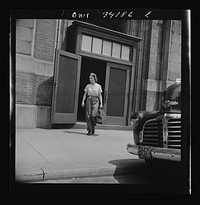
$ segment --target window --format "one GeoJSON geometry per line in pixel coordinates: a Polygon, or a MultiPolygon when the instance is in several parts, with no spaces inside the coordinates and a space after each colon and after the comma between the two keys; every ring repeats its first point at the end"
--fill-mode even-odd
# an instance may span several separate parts
{"type": "Polygon", "coordinates": [[[85,35],[83,33],[82,37],[81,50],[98,54],[102,55],[116,58],[130,61],[130,47],[122,44],[110,41],[109,41],[94,37],[85,35]]]}
{"type": "Polygon", "coordinates": [[[107,56],[111,56],[111,51],[112,43],[108,41],[103,41],[103,50],[102,54],[107,56]]]}
{"type": "Polygon", "coordinates": [[[112,53],[112,57],[120,58],[120,55],[121,45],[116,43],[113,43],[112,53]]]}
{"type": "Polygon", "coordinates": [[[102,40],[97,38],[93,38],[92,51],[92,52],[96,53],[101,54],[102,42],[102,40]]]}
{"type": "Polygon", "coordinates": [[[92,37],[84,35],[82,35],[82,42],[81,49],[85,51],[91,51],[92,37]]]}
{"type": "Polygon", "coordinates": [[[129,60],[129,58],[130,48],[127,46],[122,45],[122,51],[121,58],[125,60],[129,60]]]}

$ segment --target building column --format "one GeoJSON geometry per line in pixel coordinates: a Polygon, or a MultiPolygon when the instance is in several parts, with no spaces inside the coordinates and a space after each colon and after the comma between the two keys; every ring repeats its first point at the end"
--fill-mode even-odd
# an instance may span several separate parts
{"type": "Polygon", "coordinates": [[[167,67],[164,60],[166,55],[166,52],[168,48],[166,48],[166,22],[162,20],[153,20],[151,25],[149,42],[147,42],[149,52],[146,53],[147,56],[143,57],[149,58],[143,66],[143,70],[144,74],[143,73],[142,92],[142,100],[141,98],[143,108],[141,109],[149,111],[158,110],[160,106],[162,92],[164,91],[165,87],[166,75],[166,71],[167,67]]]}
{"type": "Polygon", "coordinates": [[[146,24],[144,20],[139,20],[138,22],[137,33],[137,37],[140,37],[142,40],[138,43],[137,47],[136,60],[134,69],[135,74],[134,83],[134,90],[133,97],[132,112],[134,112],[140,110],[140,98],[141,92],[142,78],[142,74],[143,56],[145,40],[145,34],[146,36],[145,28],[146,24]]]}
{"type": "Polygon", "coordinates": [[[133,81],[130,86],[131,86],[131,89],[129,90],[134,90],[130,93],[131,99],[131,100],[129,108],[129,114],[138,110],[139,110],[140,102],[139,98],[140,98],[141,81],[142,81],[141,77],[142,71],[142,65],[143,51],[145,31],[145,25],[146,25],[144,20],[128,20],[126,23],[126,30],[125,32],[130,35],[136,36],[142,39],[141,41],[137,43],[133,49],[133,56],[132,56],[134,60],[133,61],[132,72],[131,74],[133,81]]]}
{"type": "Polygon", "coordinates": [[[169,46],[168,63],[166,82],[168,87],[169,85],[173,84],[176,80],[177,78],[181,78],[181,46],[182,48],[181,41],[181,21],[179,20],[172,20],[170,23],[169,43],[169,46]]]}

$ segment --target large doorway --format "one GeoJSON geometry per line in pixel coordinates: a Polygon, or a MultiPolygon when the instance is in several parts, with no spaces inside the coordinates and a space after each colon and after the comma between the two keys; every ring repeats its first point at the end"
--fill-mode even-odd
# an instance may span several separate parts
{"type": "Polygon", "coordinates": [[[93,58],[85,57],[82,56],[81,69],[80,80],[79,93],[78,108],[77,121],[81,122],[85,122],[85,108],[81,108],[81,104],[85,86],[89,83],[89,74],[92,72],[98,75],[98,83],[102,86],[103,94],[102,92],[103,104],[104,108],[103,108],[105,115],[103,120],[103,124],[127,125],[128,100],[129,89],[130,67],[121,64],[111,63],[93,58]]]}
{"type": "Polygon", "coordinates": [[[106,73],[106,62],[102,60],[98,60],[93,58],[86,57],[82,57],[81,67],[80,82],[79,91],[78,110],[77,121],[84,122],[85,122],[85,109],[81,107],[82,98],[84,93],[84,89],[85,87],[89,82],[89,74],[93,72],[94,73],[96,74],[98,78],[98,82],[101,86],[103,91],[102,96],[103,98],[104,94],[105,85],[106,73]]]}
{"type": "Polygon", "coordinates": [[[89,74],[92,72],[97,74],[98,78],[98,83],[102,86],[103,94],[102,92],[103,102],[103,109],[105,114],[103,120],[103,124],[127,125],[128,113],[129,98],[130,86],[130,77],[131,67],[129,66],[117,63],[112,63],[102,60],[89,57],[82,56],[59,50],[56,53],[56,61],[53,92],[51,120],[52,124],[74,124],[78,121],[82,121],[85,122],[85,108],[81,108],[81,104],[85,86],[89,83],[89,74]]]}
{"type": "Polygon", "coordinates": [[[85,122],[85,108],[81,108],[81,104],[85,86],[89,83],[89,74],[92,72],[97,74],[98,78],[98,82],[102,87],[103,108],[104,112],[103,124],[127,125],[128,115],[128,111],[130,92],[130,85],[131,67],[120,63],[112,63],[102,59],[98,59],[79,55],[60,50],[56,50],[56,59],[54,76],[52,105],[51,116],[51,124],[74,124],[78,121],[82,121],[85,122]]]}

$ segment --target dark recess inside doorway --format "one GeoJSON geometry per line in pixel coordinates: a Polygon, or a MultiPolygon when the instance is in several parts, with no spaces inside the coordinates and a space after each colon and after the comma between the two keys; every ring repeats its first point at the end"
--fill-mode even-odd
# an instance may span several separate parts
{"type": "Polygon", "coordinates": [[[82,57],[81,67],[80,82],[79,93],[78,108],[77,121],[83,122],[84,120],[85,122],[85,108],[82,108],[81,105],[83,95],[85,86],[89,83],[89,75],[90,73],[94,73],[96,74],[98,78],[98,82],[101,86],[103,91],[102,94],[102,98],[103,96],[104,89],[105,85],[106,69],[106,62],[101,60],[99,60],[92,58],[86,57],[82,57]]]}

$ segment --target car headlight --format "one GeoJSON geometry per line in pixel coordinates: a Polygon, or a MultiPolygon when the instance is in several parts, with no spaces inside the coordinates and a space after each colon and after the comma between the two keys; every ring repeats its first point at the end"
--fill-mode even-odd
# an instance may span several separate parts
{"type": "Polygon", "coordinates": [[[139,115],[136,113],[135,112],[131,119],[131,125],[133,128],[137,127],[137,126],[139,123],[139,115]]]}
{"type": "Polygon", "coordinates": [[[139,136],[139,142],[141,143],[143,140],[143,133],[144,132],[140,131],[139,136]]]}

